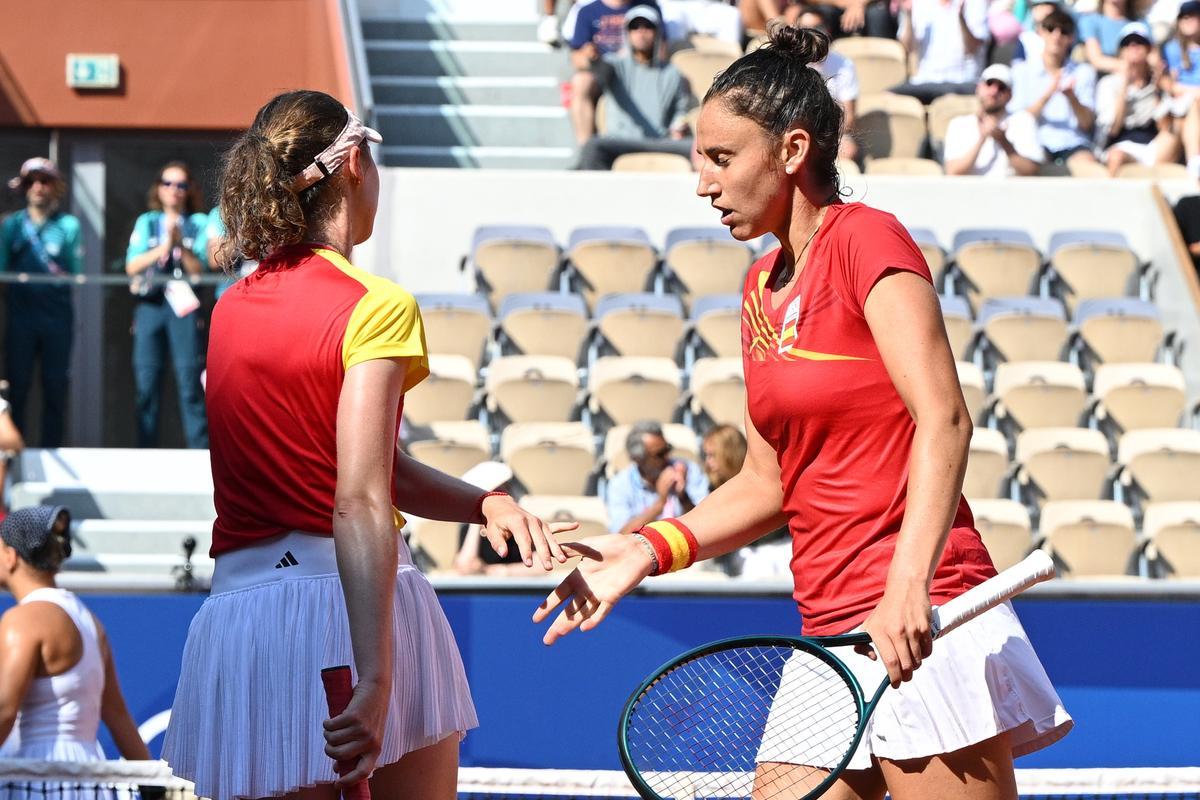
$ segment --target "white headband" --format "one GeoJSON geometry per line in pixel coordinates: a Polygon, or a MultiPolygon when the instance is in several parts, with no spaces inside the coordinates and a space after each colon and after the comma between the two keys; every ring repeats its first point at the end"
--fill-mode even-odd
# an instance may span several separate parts
{"type": "Polygon", "coordinates": [[[303,171],[289,179],[288,186],[293,192],[299,192],[313,185],[331,174],[346,161],[351,151],[365,140],[377,143],[383,142],[381,135],[373,129],[365,126],[359,118],[350,110],[346,109],[348,118],[346,125],[330,145],[314,158],[312,162],[303,171]]]}

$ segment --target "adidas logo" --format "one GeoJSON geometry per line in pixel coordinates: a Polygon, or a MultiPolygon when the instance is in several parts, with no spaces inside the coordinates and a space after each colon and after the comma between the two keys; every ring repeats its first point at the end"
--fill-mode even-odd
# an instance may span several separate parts
{"type": "Polygon", "coordinates": [[[275,565],[275,569],[278,569],[290,567],[298,565],[298,562],[290,550],[285,552],[283,558],[275,565]]]}

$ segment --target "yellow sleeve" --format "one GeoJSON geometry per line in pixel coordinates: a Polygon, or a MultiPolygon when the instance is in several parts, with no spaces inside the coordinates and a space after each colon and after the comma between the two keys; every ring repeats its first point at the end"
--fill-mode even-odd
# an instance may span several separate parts
{"type": "Polygon", "coordinates": [[[398,286],[387,281],[377,280],[371,283],[367,292],[359,301],[350,317],[344,337],[342,354],[344,368],[348,369],[356,364],[375,359],[409,358],[404,389],[405,393],[429,375],[429,361],[420,311],[413,296],[398,286]]]}

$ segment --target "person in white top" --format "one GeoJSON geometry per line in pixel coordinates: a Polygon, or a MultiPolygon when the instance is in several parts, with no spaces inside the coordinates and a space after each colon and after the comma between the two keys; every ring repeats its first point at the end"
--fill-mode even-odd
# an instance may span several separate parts
{"type": "Polygon", "coordinates": [[[1012,73],[1009,66],[994,64],[984,70],[976,87],[979,109],[976,113],[956,117],[949,122],[944,141],[944,165],[947,175],[980,175],[992,177],[1023,176],[1035,175],[1046,156],[1038,141],[1036,120],[1026,111],[1007,113],[1006,108],[1012,97],[1012,73]]]}
{"type": "Polygon", "coordinates": [[[128,711],[118,683],[112,653],[102,626],[75,595],[56,586],[55,575],[70,552],[70,514],[62,507],[40,506],[13,511],[0,526],[0,584],[12,593],[18,604],[0,616],[0,741],[4,740],[3,757],[57,761],[94,761],[106,758],[97,738],[99,724],[103,720],[123,758],[145,760],[151,757],[128,711]]]}
{"type": "Polygon", "coordinates": [[[899,39],[909,53],[918,55],[917,70],[908,83],[895,87],[889,91],[916,97],[926,104],[946,93],[971,94],[983,67],[989,36],[987,18],[987,0],[901,0],[899,39]]]}
{"type": "MultiPolygon", "coordinates": [[[[856,69],[853,61],[831,49],[825,59],[812,65],[826,80],[826,84],[834,100],[843,108],[843,129],[837,159],[851,161],[857,160],[859,150],[857,140],[854,135],[856,120],[856,106],[860,92],[856,69]]],[[[798,27],[818,29],[833,38],[824,14],[808,6],[800,14],[796,23],[798,27]]]]}

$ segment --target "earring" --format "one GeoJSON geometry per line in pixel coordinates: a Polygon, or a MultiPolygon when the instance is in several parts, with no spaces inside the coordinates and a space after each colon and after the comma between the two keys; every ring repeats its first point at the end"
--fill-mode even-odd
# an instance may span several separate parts
{"type": "Polygon", "coordinates": [[[785,169],[785,172],[790,175],[794,173],[794,168],[792,165],[788,165],[785,169]]]}

